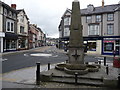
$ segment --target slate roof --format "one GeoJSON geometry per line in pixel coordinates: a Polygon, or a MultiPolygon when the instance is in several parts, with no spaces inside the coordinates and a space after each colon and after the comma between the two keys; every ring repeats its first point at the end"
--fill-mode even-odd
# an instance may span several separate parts
{"type": "Polygon", "coordinates": [[[0,5],[1,5],[8,9],[8,10],[12,10],[10,11],[17,13],[17,11],[13,8],[12,8],[8,5],[1,1],[0,0],[0,5]]]}
{"type": "MultiPolygon", "coordinates": [[[[88,15],[97,14],[110,13],[117,11],[120,11],[120,4],[113,4],[111,5],[105,5],[104,7],[100,6],[98,7],[94,7],[94,10],[92,11],[88,11],[87,8],[83,9],[81,9],[81,15],[88,15]]],[[[69,9],[65,10],[71,13],[72,10],[69,9]]],[[[65,14],[65,13],[64,12],[64,14],[65,14]]],[[[63,16],[64,16],[64,15],[63,14],[63,16]]]]}
{"type": "Polygon", "coordinates": [[[102,6],[98,7],[94,7],[94,10],[92,11],[88,11],[86,7],[86,9],[81,9],[81,15],[85,15],[98,14],[107,13],[111,13],[116,11],[120,11],[120,4],[115,4],[111,5],[107,5],[103,7],[102,6]]]}

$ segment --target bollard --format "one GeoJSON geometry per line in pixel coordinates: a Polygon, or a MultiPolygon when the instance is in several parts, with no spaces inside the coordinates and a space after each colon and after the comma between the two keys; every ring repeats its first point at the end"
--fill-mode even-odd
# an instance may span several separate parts
{"type": "Polygon", "coordinates": [[[106,57],[104,57],[104,66],[106,66],[106,57]]]}
{"type": "Polygon", "coordinates": [[[118,84],[117,85],[119,89],[120,87],[120,73],[118,76],[118,84]]]}
{"type": "Polygon", "coordinates": [[[86,62],[84,63],[88,65],[89,63],[90,62],[86,62]]]}
{"type": "Polygon", "coordinates": [[[66,63],[68,63],[68,60],[66,60],[66,63]]]}
{"type": "Polygon", "coordinates": [[[36,84],[39,85],[40,85],[40,62],[35,63],[37,64],[36,77],[36,84]]]}
{"type": "Polygon", "coordinates": [[[101,65],[101,61],[97,61],[99,62],[99,65],[101,65]]]}
{"type": "Polygon", "coordinates": [[[50,63],[48,63],[48,70],[50,70],[50,63]]]}
{"type": "Polygon", "coordinates": [[[109,68],[107,64],[106,69],[106,73],[108,76],[109,72],[109,68]]]}
{"type": "Polygon", "coordinates": [[[78,73],[76,71],[75,76],[75,85],[79,84],[77,82],[78,77],[77,79],[78,73]]]}

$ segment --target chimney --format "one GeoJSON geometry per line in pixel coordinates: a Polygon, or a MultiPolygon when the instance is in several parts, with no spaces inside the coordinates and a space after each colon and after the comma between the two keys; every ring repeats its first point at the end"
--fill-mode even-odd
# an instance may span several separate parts
{"type": "Polygon", "coordinates": [[[104,0],[102,0],[102,8],[104,8],[104,0]]]}
{"type": "Polygon", "coordinates": [[[15,9],[16,9],[16,4],[11,4],[11,7],[15,9]]]}

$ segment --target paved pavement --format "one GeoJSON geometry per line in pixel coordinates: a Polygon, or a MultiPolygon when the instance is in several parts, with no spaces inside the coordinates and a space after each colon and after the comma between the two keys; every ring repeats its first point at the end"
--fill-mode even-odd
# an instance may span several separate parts
{"type": "MultiPolygon", "coordinates": [[[[2,88],[69,88],[67,87],[72,88],[91,88],[91,87],[87,86],[89,87],[85,86],[78,86],[66,84],[53,83],[49,83],[45,82],[47,83],[42,83],[42,84],[38,86],[34,83],[37,83],[35,82],[36,76],[35,78],[36,74],[36,65],[35,67],[31,67],[17,70],[10,72],[2,74],[4,75],[0,74],[0,86],[2,82],[2,88]]],[[[111,75],[117,77],[118,75],[118,70],[117,68],[113,68],[112,65],[112,63],[111,62],[107,62],[107,64],[111,67],[110,69],[114,72],[110,72],[111,75]]],[[[47,65],[41,65],[41,72],[44,71],[48,70],[47,69],[47,65]]],[[[4,53],[4,55],[16,53],[17,52],[10,52],[8,53],[4,53]]],[[[62,50],[56,49],[59,51],[57,52],[66,53],[62,50]]],[[[52,64],[51,67],[52,68],[54,68],[56,64],[52,64]]],[[[21,52],[25,52],[23,51],[17,51],[18,53],[21,52]]],[[[92,88],[96,88],[97,87],[93,87],[92,88]]],[[[45,48],[47,48],[46,46],[45,48]]],[[[64,63],[63,61],[62,63],[64,63]]],[[[103,65],[103,62],[102,63],[103,65]]]]}

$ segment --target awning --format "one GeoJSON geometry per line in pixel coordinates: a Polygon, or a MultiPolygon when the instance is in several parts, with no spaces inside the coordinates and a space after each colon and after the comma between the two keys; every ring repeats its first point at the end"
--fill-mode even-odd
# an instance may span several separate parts
{"type": "Polygon", "coordinates": [[[5,38],[8,39],[18,39],[18,35],[14,33],[5,33],[5,38]]]}

